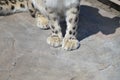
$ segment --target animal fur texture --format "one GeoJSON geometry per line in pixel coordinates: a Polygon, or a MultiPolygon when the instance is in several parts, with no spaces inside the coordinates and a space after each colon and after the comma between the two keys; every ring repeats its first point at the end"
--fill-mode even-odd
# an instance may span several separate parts
{"type": "Polygon", "coordinates": [[[46,29],[50,28],[51,32],[51,35],[48,37],[47,42],[50,45],[54,47],[58,47],[62,46],[63,49],[68,50],[73,50],[78,48],[79,46],[79,42],[76,38],[77,30],[78,25],[77,24],[79,19],[80,7],[80,0],[0,0],[0,14],[6,14],[18,12],[25,11],[29,11],[33,17],[34,16],[36,19],[37,27],[41,28],[42,29],[46,29]],[[61,18],[63,18],[66,22],[67,27],[65,36],[63,36],[61,27],[65,27],[60,25],[61,18]]]}

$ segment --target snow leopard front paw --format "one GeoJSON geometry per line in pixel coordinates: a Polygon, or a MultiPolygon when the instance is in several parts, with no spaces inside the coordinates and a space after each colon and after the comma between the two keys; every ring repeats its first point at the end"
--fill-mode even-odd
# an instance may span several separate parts
{"type": "Polygon", "coordinates": [[[54,47],[60,47],[62,44],[62,38],[61,38],[57,35],[52,35],[48,37],[47,42],[48,44],[54,47]]]}
{"type": "Polygon", "coordinates": [[[36,21],[37,27],[38,27],[45,30],[51,28],[49,26],[49,22],[47,18],[42,15],[38,13],[36,16],[36,21]]]}
{"type": "Polygon", "coordinates": [[[62,48],[69,51],[77,49],[80,45],[78,40],[74,38],[69,39],[71,38],[65,38],[63,39],[62,48]]]}

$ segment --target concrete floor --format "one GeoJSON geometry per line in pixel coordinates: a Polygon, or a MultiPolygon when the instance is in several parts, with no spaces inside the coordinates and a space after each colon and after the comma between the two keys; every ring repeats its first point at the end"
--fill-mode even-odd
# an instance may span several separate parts
{"type": "Polygon", "coordinates": [[[81,8],[80,20],[79,24],[78,35],[78,41],[79,39],[81,45],[79,49],[72,51],[64,51],[63,49],[50,47],[46,42],[47,37],[49,36],[50,32],[49,30],[41,30],[35,26],[35,22],[34,19],[29,16],[28,13],[24,13],[16,14],[4,17],[0,17],[0,80],[120,80],[120,22],[119,24],[120,18],[116,16],[116,14],[108,12],[102,9],[100,9],[96,7],[92,7],[92,4],[88,2],[83,2],[81,8]]]}

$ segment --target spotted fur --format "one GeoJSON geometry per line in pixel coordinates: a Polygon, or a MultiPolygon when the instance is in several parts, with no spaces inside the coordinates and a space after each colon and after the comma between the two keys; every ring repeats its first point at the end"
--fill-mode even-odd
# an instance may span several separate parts
{"type": "MultiPolygon", "coordinates": [[[[52,33],[48,38],[47,41],[47,43],[54,47],[57,47],[62,46],[63,49],[68,50],[73,50],[78,48],[79,46],[79,42],[76,38],[77,30],[78,25],[77,24],[79,19],[80,5],[80,0],[32,0],[36,8],[40,11],[40,15],[41,15],[48,19],[49,23],[49,24],[46,24],[46,26],[49,25],[50,28],[52,33]],[[64,17],[65,21],[66,21],[67,27],[65,36],[63,36],[61,27],[65,27],[64,26],[60,26],[60,22],[62,17],[64,17]]],[[[43,26],[43,25],[39,24],[41,25],[37,25],[40,26],[38,27],[43,26]]],[[[45,23],[44,25],[45,26],[45,23]]]]}
{"type": "Polygon", "coordinates": [[[77,25],[79,19],[80,5],[80,0],[0,0],[0,15],[4,15],[13,13],[18,12],[29,11],[33,17],[36,17],[36,20],[37,26],[43,29],[47,29],[50,28],[52,33],[48,38],[47,41],[47,43],[54,47],[57,47],[62,46],[63,49],[68,50],[73,50],[78,48],[79,44],[78,40],[76,38],[76,31],[78,26],[77,25]],[[67,28],[66,33],[64,37],[61,30],[60,22],[62,17],[63,19],[64,18],[65,22],[66,20],[67,28]]]}
{"type": "Polygon", "coordinates": [[[0,0],[0,15],[6,15],[19,12],[29,11],[34,18],[36,11],[36,9],[34,7],[33,3],[29,0],[0,0]]]}

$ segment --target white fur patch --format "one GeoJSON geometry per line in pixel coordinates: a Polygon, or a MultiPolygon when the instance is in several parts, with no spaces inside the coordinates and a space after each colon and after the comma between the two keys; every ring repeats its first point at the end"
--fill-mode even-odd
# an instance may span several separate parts
{"type": "Polygon", "coordinates": [[[46,6],[54,8],[59,8],[68,7],[72,5],[73,4],[78,4],[80,0],[46,0],[46,6]]]}
{"type": "MultiPolygon", "coordinates": [[[[45,0],[32,0],[37,9],[39,9],[40,11],[45,11],[43,10],[43,7],[47,6],[46,7],[50,7],[50,8],[53,8],[56,9],[56,11],[61,11],[61,10],[65,10],[65,8],[69,8],[72,4],[73,6],[80,3],[80,0],[46,0],[46,1],[45,0]],[[45,2],[44,1],[45,1],[45,2]],[[46,3],[45,3],[46,2],[46,3]]],[[[44,12],[44,13],[46,13],[44,12]]]]}

